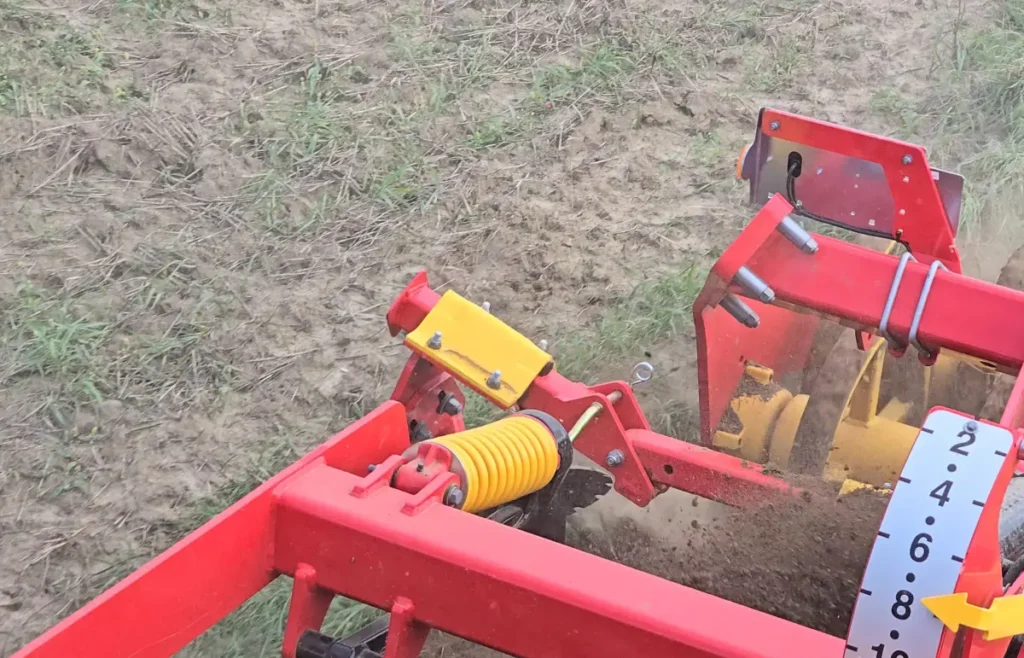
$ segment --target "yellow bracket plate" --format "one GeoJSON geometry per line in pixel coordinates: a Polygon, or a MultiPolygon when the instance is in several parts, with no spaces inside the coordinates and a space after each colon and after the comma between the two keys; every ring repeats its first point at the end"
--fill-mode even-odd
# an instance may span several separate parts
{"type": "Polygon", "coordinates": [[[496,317],[452,291],[447,291],[416,329],[407,335],[405,343],[408,347],[455,376],[461,381],[503,409],[509,408],[519,400],[533,381],[552,360],[550,355],[496,317]],[[489,387],[487,381],[495,371],[501,371],[500,382],[497,388],[489,387]],[[429,343],[437,331],[441,333],[440,347],[434,350],[429,343]]]}

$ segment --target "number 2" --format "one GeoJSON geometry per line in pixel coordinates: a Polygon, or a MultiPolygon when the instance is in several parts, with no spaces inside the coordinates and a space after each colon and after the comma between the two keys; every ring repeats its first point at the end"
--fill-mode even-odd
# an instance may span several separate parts
{"type": "Polygon", "coordinates": [[[957,438],[962,438],[967,435],[968,440],[955,444],[951,447],[950,451],[957,454],[965,456],[969,456],[969,453],[962,449],[973,444],[976,439],[975,434],[967,431],[961,431],[957,436],[957,438]]]}

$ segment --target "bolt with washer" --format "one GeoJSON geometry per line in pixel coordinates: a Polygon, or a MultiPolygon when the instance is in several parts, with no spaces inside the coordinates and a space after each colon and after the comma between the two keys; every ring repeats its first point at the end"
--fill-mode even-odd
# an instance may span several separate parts
{"type": "Polygon", "coordinates": [[[454,395],[449,393],[445,396],[440,405],[439,411],[447,415],[456,416],[463,411],[463,405],[454,395]]]}
{"type": "Polygon", "coordinates": [[[486,379],[486,384],[489,388],[497,390],[501,387],[502,374],[500,370],[496,370],[486,379]]]}
{"type": "Polygon", "coordinates": [[[625,461],[624,453],[618,449],[614,449],[607,454],[606,461],[607,466],[612,467],[617,467],[622,465],[625,461]]]}
{"type": "Polygon", "coordinates": [[[442,332],[436,331],[427,342],[427,346],[431,349],[435,349],[436,350],[442,348],[442,332]]]}
{"type": "Polygon", "coordinates": [[[444,504],[453,507],[461,507],[465,500],[465,494],[458,486],[452,485],[447,490],[444,497],[444,504]]]}

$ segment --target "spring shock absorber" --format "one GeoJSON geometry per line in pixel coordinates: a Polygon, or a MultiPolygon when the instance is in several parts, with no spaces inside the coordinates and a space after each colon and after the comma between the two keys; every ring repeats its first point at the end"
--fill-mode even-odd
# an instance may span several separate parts
{"type": "Polygon", "coordinates": [[[526,410],[480,427],[424,441],[409,448],[403,455],[408,462],[396,472],[392,486],[412,493],[419,490],[439,472],[449,471],[459,476],[463,495],[462,501],[449,501],[466,511],[474,513],[498,507],[542,490],[567,471],[573,457],[567,431],[549,414],[532,410],[526,410]]]}

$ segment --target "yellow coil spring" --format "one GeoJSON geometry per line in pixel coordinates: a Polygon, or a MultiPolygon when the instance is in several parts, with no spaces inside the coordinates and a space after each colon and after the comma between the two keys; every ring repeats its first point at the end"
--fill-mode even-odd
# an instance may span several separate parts
{"type": "Polygon", "coordinates": [[[471,512],[477,512],[509,502],[541,489],[553,479],[559,465],[559,455],[555,439],[542,422],[527,416],[511,416],[484,426],[430,440],[449,449],[460,462],[465,473],[464,492],[466,496],[462,509],[471,512]]]}

